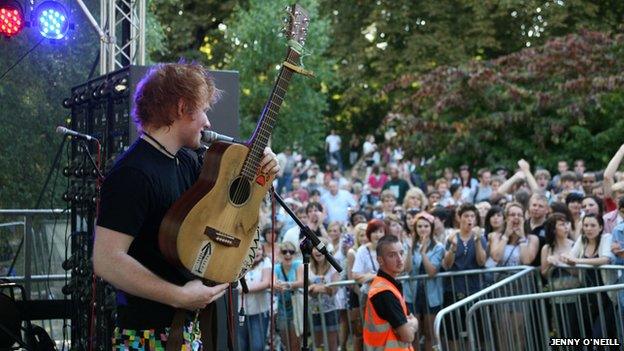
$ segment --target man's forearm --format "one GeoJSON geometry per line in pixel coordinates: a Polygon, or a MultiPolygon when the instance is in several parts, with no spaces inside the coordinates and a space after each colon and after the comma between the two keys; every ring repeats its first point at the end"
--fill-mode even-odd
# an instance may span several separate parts
{"type": "Polygon", "coordinates": [[[94,269],[96,274],[117,288],[132,295],[152,300],[172,306],[177,307],[177,301],[181,292],[180,287],[166,281],[156,275],[145,267],[134,258],[124,253],[120,253],[116,255],[107,255],[97,254],[97,250],[94,251],[94,269]]]}

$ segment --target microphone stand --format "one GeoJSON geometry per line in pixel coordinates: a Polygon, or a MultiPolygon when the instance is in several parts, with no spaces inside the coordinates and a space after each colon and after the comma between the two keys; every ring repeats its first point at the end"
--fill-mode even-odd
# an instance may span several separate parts
{"type": "Polygon", "coordinates": [[[300,246],[303,258],[303,337],[301,351],[309,351],[308,342],[307,340],[309,331],[308,307],[309,291],[308,293],[309,281],[309,267],[310,257],[312,253],[312,249],[315,248],[326,257],[327,261],[335,268],[337,272],[342,272],[342,267],[327,250],[326,246],[321,242],[317,236],[308,226],[304,225],[294,213],[287,205],[272,186],[271,191],[273,196],[281,206],[295,222],[299,227],[304,236],[303,240],[301,241],[300,246]]]}

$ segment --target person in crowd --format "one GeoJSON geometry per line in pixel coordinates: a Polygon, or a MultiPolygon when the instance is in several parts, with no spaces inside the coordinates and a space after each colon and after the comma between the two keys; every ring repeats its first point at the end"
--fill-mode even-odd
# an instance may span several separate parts
{"type": "Polygon", "coordinates": [[[294,156],[292,153],[291,147],[287,146],[282,153],[277,154],[277,159],[279,163],[281,171],[278,178],[277,191],[281,194],[285,194],[291,190],[291,184],[293,176],[293,171],[296,165],[296,161],[294,156]]]}
{"type": "MultiPolygon", "coordinates": [[[[553,213],[548,219],[545,224],[546,242],[541,251],[541,264],[540,271],[543,277],[548,279],[548,283],[552,290],[561,290],[579,287],[578,278],[567,270],[559,268],[563,263],[563,256],[571,253],[574,241],[569,238],[571,230],[571,223],[565,215],[561,213],[553,213]]],[[[571,325],[576,325],[579,323],[571,323],[571,325]]],[[[579,334],[571,334],[570,336],[579,334]]]]}
{"type": "MultiPolygon", "coordinates": [[[[202,326],[191,322],[197,314],[189,311],[203,309],[224,295],[230,284],[207,286],[199,279],[191,279],[167,261],[158,247],[158,234],[160,225],[168,210],[198,180],[202,166],[202,156],[196,150],[201,148],[202,131],[211,127],[206,113],[218,99],[219,93],[209,72],[199,64],[191,63],[156,64],[139,82],[134,97],[133,118],[140,132],[139,138],[119,157],[102,185],[93,245],[93,272],[116,288],[116,317],[112,343],[113,348],[128,348],[124,335],[136,335],[137,344],[152,341],[159,347],[190,347],[202,326]],[[167,344],[169,332],[174,329],[173,335],[185,334],[179,341],[182,345],[167,344]]],[[[277,175],[280,169],[273,152],[265,148],[258,172],[272,176],[277,175]]],[[[212,320],[216,308],[211,305],[206,312],[212,320]]],[[[216,344],[217,339],[203,341],[216,344]]]]}
{"type": "Polygon", "coordinates": [[[582,174],[582,179],[581,181],[583,193],[586,195],[591,195],[592,193],[592,187],[596,184],[597,180],[596,174],[593,172],[586,172],[582,174]]]}
{"type": "Polygon", "coordinates": [[[582,159],[578,159],[573,162],[574,167],[574,172],[576,173],[577,177],[578,178],[582,177],[586,170],[585,161],[582,159]]]}
{"type": "Polygon", "coordinates": [[[428,203],[427,199],[424,193],[421,189],[416,187],[411,187],[406,193],[403,202],[403,208],[406,210],[416,210],[420,211],[426,208],[428,203]]]}
{"type": "MultiPolygon", "coordinates": [[[[528,211],[529,217],[525,222],[525,233],[534,235],[539,239],[538,252],[543,247],[545,240],[544,224],[546,220],[549,211],[548,200],[544,194],[540,193],[534,193],[530,198],[528,211]]],[[[541,257],[536,255],[534,260],[531,264],[535,266],[539,266],[541,257]]]]}
{"type": "Polygon", "coordinates": [[[341,149],[341,136],[337,135],[335,129],[331,129],[330,134],[326,137],[325,141],[326,159],[329,164],[334,164],[341,172],[344,167],[342,162],[341,149]]]}
{"type": "Polygon", "coordinates": [[[428,206],[425,210],[428,212],[432,212],[435,208],[440,207],[442,207],[440,203],[441,199],[441,196],[439,192],[435,190],[428,192],[427,197],[428,206]]]}
{"type": "Polygon", "coordinates": [[[386,189],[381,194],[381,213],[378,214],[376,218],[381,219],[385,218],[394,212],[395,207],[397,203],[396,198],[393,191],[386,189]]]}
{"type": "Polygon", "coordinates": [[[592,195],[586,195],[581,202],[581,209],[584,215],[590,214],[594,214],[603,217],[603,201],[592,195]]]}
{"type": "MultiPolygon", "coordinates": [[[[603,185],[606,209],[607,212],[617,209],[617,204],[620,198],[624,196],[624,183],[620,182],[617,187],[613,187],[618,183],[615,183],[615,176],[624,156],[624,144],[622,144],[609,162],[603,173],[603,185]]],[[[606,222],[604,226],[608,226],[606,222]]]]}
{"type": "MultiPolygon", "coordinates": [[[[611,233],[603,233],[604,224],[601,216],[593,214],[586,214],[582,219],[581,236],[575,241],[570,254],[562,255],[563,262],[572,266],[579,264],[583,264],[597,266],[609,264],[615,259],[611,251],[612,241],[611,233]]],[[[596,294],[589,295],[586,300],[587,303],[583,306],[584,313],[590,317],[584,319],[585,330],[592,332],[586,336],[595,338],[608,337],[610,338],[615,337],[615,324],[613,306],[611,300],[606,293],[600,293],[600,301],[596,294]],[[606,313],[601,317],[599,314],[599,302],[602,306],[602,310],[606,313]],[[605,324],[602,323],[601,319],[605,319],[605,324]]],[[[607,275],[599,270],[583,270],[581,279],[586,287],[601,286],[605,284],[607,275]]]]}
{"type": "Polygon", "coordinates": [[[484,234],[487,239],[488,237],[488,242],[490,242],[491,238],[490,234],[497,233],[502,233],[504,228],[504,210],[499,206],[494,205],[490,208],[487,213],[485,217],[484,224],[484,234]]]}
{"type": "Polygon", "coordinates": [[[403,228],[405,233],[407,237],[412,238],[414,238],[415,234],[414,229],[414,224],[416,219],[416,215],[422,211],[412,209],[411,210],[407,210],[403,221],[403,228]]]}
{"type": "Polygon", "coordinates": [[[441,204],[444,204],[447,199],[451,197],[451,194],[449,190],[450,185],[446,179],[447,178],[439,178],[435,181],[434,186],[435,190],[441,195],[441,201],[440,199],[441,204]]]}
{"type": "Polygon", "coordinates": [[[616,226],[617,226],[624,221],[624,197],[619,199],[617,209],[607,213],[603,216],[603,220],[605,225],[604,231],[609,233],[613,233],[616,226]]]}
{"type": "Polygon", "coordinates": [[[472,178],[468,165],[461,165],[459,169],[459,176],[460,184],[462,188],[462,200],[466,203],[472,203],[471,194],[476,187],[478,183],[476,179],[472,178]]]}
{"type": "Polygon", "coordinates": [[[463,204],[462,195],[462,191],[460,183],[452,183],[449,189],[449,196],[440,201],[440,205],[443,207],[458,207],[463,204]]]}
{"type": "Polygon", "coordinates": [[[372,282],[366,302],[363,338],[366,350],[382,349],[387,350],[413,350],[411,344],[418,329],[418,321],[408,310],[402,292],[402,287],[396,279],[405,269],[405,252],[403,246],[395,236],[389,235],[379,239],[379,244],[376,248],[376,253],[379,269],[372,282]]]}
{"type": "Polygon", "coordinates": [[[363,148],[362,150],[364,159],[367,167],[372,167],[374,164],[379,162],[379,155],[377,149],[377,145],[375,142],[375,137],[370,134],[366,136],[366,140],[363,144],[363,148]]]}
{"type": "Polygon", "coordinates": [[[349,218],[349,209],[353,210],[357,210],[357,204],[354,199],[352,194],[345,190],[339,188],[337,180],[329,180],[329,191],[321,196],[321,202],[327,211],[327,220],[331,221],[338,221],[345,224],[349,218]]]}
{"type": "Polygon", "coordinates": [[[382,192],[386,190],[390,190],[394,194],[397,203],[402,203],[406,193],[410,187],[407,181],[400,177],[400,170],[397,164],[391,164],[388,166],[390,179],[386,182],[384,184],[382,188],[382,192]]]}
{"type": "Polygon", "coordinates": [[[569,171],[569,166],[567,161],[565,160],[559,160],[557,163],[557,172],[558,172],[553,178],[550,185],[550,188],[554,190],[560,190],[561,188],[561,175],[564,173],[569,171]]]}
{"type": "MultiPolygon", "coordinates": [[[[349,314],[349,319],[351,322],[351,331],[353,335],[353,343],[354,351],[362,351],[362,320],[363,320],[360,309],[360,292],[359,285],[349,286],[348,296],[349,314]]],[[[355,245],[347,251],[347,263],[346,268],[348,279],[354,280],[353,269],[358,249],[370,242],[366,233],[367,229],[367,223],[359,223],[354,226],[355,245]]]]}
{"type": "Polygon", "coordinates": [[[356,164],[359,155],[360,141],[359,137],[355,134],[352,134],[351,138],[349,142],[349,162],[352,167],[356,164]]]}
{"type": "Polygon", "coordinates": [[[479,216],[479,223],[485,223],[485,217],[487,213],[491,207],[491,205],[489,201],[481,201],[477,203],[475,203],[475,207],[477,208],[479,216]]]}
{"type": "Polygon", "coordinates": [[[303,204],[304,204],[308,201],[309,195],[308,191],[304,188],[301,185],[301,181],[299,177],[293,177],[291,183],[291,191],[286,194],[285,197],[287,198],[289,197],[297,200],[303,204]]]}
{"type": "Polygon", "coordinates": [[[330,252],[335,255],[339,253],[341,248],[340,243],[342,236],[346,231],[341,221],[331,221],[327,227],[327,238],[330,249],[331,248],[330,252]]]}
{"type": "Polygon", "coordinates": [[[279,332],[282,343],[286,345],[289,350],[299,350],[301,343],[301,337],[300,327],[295,325],[295,313],[301,313],[301,311],[295,308],[297,295],[301,293],[297,290],[303,287],[303,266],[301,260],[294,258],[298,256],[298,246],[294,245],[291,241],[283,241],[280,245],[280,261],[275,266],[274,274],[276,279],[274,286],[277,293],[278,306],[277,311],[277,321],[276,325],[279,332]]]}
{"type": "Polygon", "coordinates": [[[576,186],[577,181],[577,177],[576,173],[568,171],[561,174],[560,181],[560,190],[557,197],[557,201],[565,202],[568,194],[573,193],[581,193],[576,186]]]}
{"type": "MultiPolygon", "coordinates": [[[[424,211],[417,215],[414,225],[415,236],[412,243],[406,271],[412,276],[427,274],[429,279],[410,280],[404,292],[406,301],[419,321],[424,339],[424,350],[432,350],[433,340],[433,323],[435,316],[442,307],[444,290],[441,278],[434,278],[440,270],[445,250],[443,245],[435,240],[433,234],[435,218],[424,211]]],[[[419,350],[420,338],[418,334],[414,343],[415,350],[419,350]]]]}
{"type": "Polygon", "coordinates": [[[470,194],[469,202],[475,204],[476,204],[482,201],[486,201],[490,199],[492,193],[492,189],[490,185],[491,177],[491,171],[486,168],[482,168],[477,172],[479,182],[474,188],[470,194]]]}
{"type": "Polygon", "coordinates": [[[539,250],[539,238],[535,235],[525,233],[524,216],[524,210],[520,204],[512,202],[508,204],[505,210],[505,228],[502,233],[493,235],[491,241],[491,256],[498,266],[514,266],[531,264],[534,260],[539,250]]]}
{"type": "Polygon", "coordinates": [[[447,180],[449,184],[459,184],[459,179],[456,175],[452,167],[445,167],[443,171],[443,177],[447,180]]]}
{"type": "MultiPolygon", "coordinates": [[[[458,208],[457,213],[459,220],[459,231],[452,234],[446,239],[445,251],[442,266],[446,271],[453,272],[480,268],[484,266],[487,256],[486,249],[487,243],[480,230],[472,230],[479,225],[479,218],[478,211],[474,205],[470,204],[464,204],[458,208]]],[[[444,302],[445,307],[450,305],[476,292],[481,289],[480,281],[478,276],[469,276],[465,277],[451,277],[445,285],[444,302]]],[[[447,332],[446,338],[450,341],[451,349],[457,349],[456,341],[460,338],[458,320],[452,321],[447,318],[445,328],[447,332]]],[[[460,309],[461,313],[460,320],[465,321],[466,309],[460,309]]]]}
{"type": "MultiPolygon", "coordinates": [[[[312,258],[310,263],[308,292],[310,293],[309,308],[312,314],[315,343],[317,347],[321,347],[325,350],[336,351],[338,348],[338,338],[339,318],[338,311],[339,307],[335,295],[338,288],[329,286],[329,283],[336,282],[339,278],[339,274],[329,263],[324,255],[315,248],[312,250],[312,258]],[[323,329],[327,331],[327,340],[328,344],[324,346],[323,337],[323,329]]],[[[324,238],[319,238],[323,244],[327,245],[330,243],[324,238]]]]}
{"type": "Polygon", "coordinates": [[[570,192],[565,198],[565,202],[573,217],[574,221],[574,226],[575,230],[571,233],[571,237],[574,241],[579,238],[581,229],[582,211],[582,203],[583,195],[577,192],[570,192]]]}
{"type": "Polygon", "coordinates": [[[454,209],[450,208],[441,208],[441,207],[433,210],[431,213],[434,217],[434,237],[436,241],[441,243],[445,243],[448,236],[454,232],[453,218],[455,217],[455,213],[454,209]]]}
{"type": "MultiPolygon", "coordinates": [[[[323,207],[319,202],[310,202],[306,207],[306,212],[307,222],[301,217],[302,222],[308,226],[318,237],[327,237],[327,232],[323,223],[325,218],[323,207]]],[[[281,242],[289,241],[294,245],[298,247],[301,240],[304,236],[299,227],[295,226],[288,230],[284,235],[281,242]]]]}
{"type": "Polygon", "coordinates": [[[255,252],[255,257],[251,269],[245,274],[244,278],[248,287],[248,293],[243,293],[239,284],[239,301],[238,306],[242,306],[239,315],[244,315],[244,320],[243,324],[239,326],[238,335],[239,348],[242,350],[263,351],[266,344],[266,339],[269,323],[270,300],[268,292],[271,280],[271,261],[263,253],[263,246],[260,246],[255,252]]]}
{"type": "Polygon", "coordinates": [[[379,199],[382,189],[384,185],[388,180],[388,176],[384,173],[378,165],[373,165],[371,173],[368,178],[367,182],[369,190],[369,203],[374,205],[379,199]]]}
{"type": "Polygon", "coordinates": [[[407,237],[403,224],[403,220],[398,216],[393,213],[384,218],[384,224],[388,230],[388,234],[396,236],[399,240],[407,247],[411,246],[410,238],[407,237]]]}
{"type": "Polygon", "coordinates": [[[278,236],[277,232],[274,232],[272,227],[270,224],[264,226],[260,231],[260,236],[263,249],[262,249],[264,256],[270,259],[279,257],[279,245],[278,236]]]}
{"type": "Polygon", "coordinates": [[[374,278],[376,273],[379,268],[376,257],[376,249],[378,240],[387,234],[387,228],[383,221],[378,219],[374,219],[368,222],[366,232],[368,243],[360,246],[357,250],[352,270],[352,276],[361,286],[360,290],[361,294],[361,299],[363,299],[368,292],[369,282],[374,278]]]}

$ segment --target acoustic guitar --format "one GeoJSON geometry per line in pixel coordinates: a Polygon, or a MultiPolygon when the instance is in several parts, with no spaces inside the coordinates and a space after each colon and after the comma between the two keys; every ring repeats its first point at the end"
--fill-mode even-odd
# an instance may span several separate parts
{"type": "Polygon", "coordinates": [[[214,283],[235,282],[252,264],[258,242],[258,227],[260,206],[273,181],[273,177],[260,171],[259,165],[276,122],[276,118],[293,73],[307,73],[299,64],[309,21],[307,11],[298,5],[289,7],[289,16],[286,35],[289,40],[287,54],[267,103],[264,108],[252,137],[244,145],[220,141],[212,143],[206,152],[200,176],[196,183],[175,202],[164,217],[159,230],[159,244],[161,252],[170,263],[185,268],[194,275],[214,283]]]}

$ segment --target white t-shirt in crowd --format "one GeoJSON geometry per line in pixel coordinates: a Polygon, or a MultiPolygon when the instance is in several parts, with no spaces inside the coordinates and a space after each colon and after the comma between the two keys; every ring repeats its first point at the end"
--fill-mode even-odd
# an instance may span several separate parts
{"type": "Polygon", "coordinates": [[[341,139],[339,135],[333,135],[331,134],[327,136],[325,140],[326,142],[329,146],[329,152],[331,153],[335,152],[340,151],[341,139]]]}
{"type": "MultiPolygon", "coordinates": [[[[253,315],[266,312],[270,310],[270,298],[268,289],[261,291],[245,294],[244,299],[245,307],[244,305],[246,315],[253,315]]],[[[245,279],[248,286],[256,283],[262,281],[262,269],[268,269],[270,275],[271,265],[271,260],[266,256],[259,264],[245,274],[245,279]]],[[[241,298],[239,295],[239,307],[241,303],[241,298]]]]}

